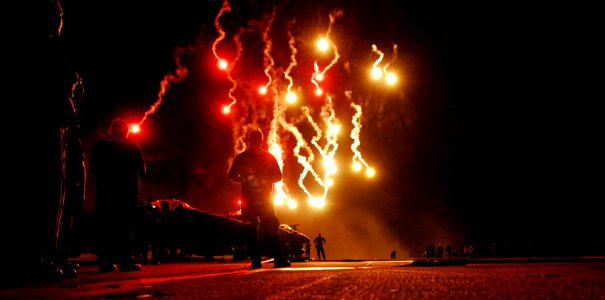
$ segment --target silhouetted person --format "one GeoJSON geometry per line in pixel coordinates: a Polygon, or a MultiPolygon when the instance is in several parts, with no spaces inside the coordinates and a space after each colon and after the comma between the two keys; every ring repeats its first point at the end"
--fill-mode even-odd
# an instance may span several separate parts
{"type": "Polygon", "coordinates": [[[446,256],[449,258],[451,258],[453,254],[452,252],[452,248],[451,244],[448,243],[446,246],[446,256]]]}
{"type": "Polygon", "coordinates": [[[176,261],[178,257],[178,246],[179,242],[182,242],[181,233],[175,228],[179,228],[175,222],[179,221],[175,217],[174,208],[170,206],[170,201],[162,201],[160,205],[160,211],[161,211],[159,220],[160,226],[160,248],[159,253],[160,260],[167,261],[176,261]]]}
{"type": "Polygon", "coordinates": [[[152,203],[152,199],[147,199],[146,208],[145,210],[147,223],[146,224],[148,227],[144,229],[147,234],[147,240],[151,254],[151,263],[155,265],[160,264],[161,244],[161,211],[159,207],[155,207],[152,203]]]}
{"type": "Polygon", "coordinates": [[[439,244],[437,248],[437,258],[442,258],[443,256],[443,254],[444,248],[442,244],[439,244]]]}
{"type": "Polygon", "coordinates": [[[325,242],[326,244],[326,239],[320,234],[322,233],[318,233],[318,235],[314,240],[315,248],[316,246],[318,260],[321,260],[323,256],[323,259],[325,262],[326,258],[324,247],[325,242]]]}
{"type": "Polygon", "coordinates": [[[74,120],[75,111],[69,97],[74,75],[61,49],[60,33],[61,23],[59,1],[42,0],[29,3],[13,2],[9,4],[11,16],[28,24],[4,37],[6,58],[2,66],[9,76],[2,80],[4,88],[17,92],[14,101],[8,101],[3,109],[5,116],[3,124],[4,131],[3,174],[3,214],[0,223],[2,234],[0,255],[3,259],[2,272],[6,275],[0,284],[18,284],[61,277],[62,272],[55,263],[59,227],[63,198],[61,186],[63,173],[61,157],[63,149],[62,139],[66,128],[74,120]],[[16,114],[24,123],[15,121],[16,114]],[[25,125],[33,130],[23,131],[25,125]]]}
{"type": "Polygon", "coordinates": [[[135,249],[135,260],[143,264],[149,263],[149,252],[151,252],[151,264],[159,264],[159,258],[158,253],[159,247],[159,209],[153,206],[151,198],[146,200],[140,200],[137,209],[138,213],[134,232],[136,248],[135,249]]]}
{"type": "Polygon", "coordinates": [[[65,136],[64,180],[64,190],[65,196],[60,225],[58,248],[59,262],[66,276],[68,275],[75,276],[79,267],[75,264],[68,261],[69,258],[77,258],[81,253],[81,226],[81,221],[83,210],[83,204],[85,197],[86,171],[84,154],[81,142],[76,132],[77,127],[67,129],[65,136]]]}
{"type": "Polygon", "coordinates": [[[431,244],[428,245],[425,252],[426,256],[426,258],[434,258],[435,256],[435,245],[431,243],[431,244]]]}
{"type": "Polygon", "coordinates": [[[139,177],[146,173],[146,167],[142,152],[137,144],[128,138],[129,130],[125,120],[117,119],[112,122],[110,136],[98,140],[93,146],[90,156],[90,167],[96,181],[96,200],[95,205],[98,223],[98,244],[97,261],[101,272],[115,271],[118,264],[120,271],[134,271],[142,269],[140,264],[134,264],[132,249],[132,232],[136,215],[139,187],[139,177]]]}
{"type": "Polygon", "coordinates": [[[263,232],[267,246],[274,258],[274,267],[287,267],[291,264],[286,258],[282,248],[278,229],[280,224],[274,210],[273,201],[274,184],[282,179],[282,173],[275,157],[261,147],[263,140],[263,133],[258,130],[252,130],[247,138],[247,146],[246,150],[236,155],[228,172],[229,179],[241,184],[242,203],[241,208],[243,221],[249,223],[249,234],[247,234],[247,243],[252,261],[252,268],[261,268],[261,248],[259,244],[259,231],[263,232]]]}
{"type": "Polygon", "coordinates": [[[467,255],[468,257],[472,257],[474,254],[474,246],[471,244],[468,245],[468,250],[467,255]]]}
{"type": "Polygon", "coordinates": [[[390,255],[391,260],[392,259],[396,259],[396,252],[397,251],[393,250],[390,255]]]}

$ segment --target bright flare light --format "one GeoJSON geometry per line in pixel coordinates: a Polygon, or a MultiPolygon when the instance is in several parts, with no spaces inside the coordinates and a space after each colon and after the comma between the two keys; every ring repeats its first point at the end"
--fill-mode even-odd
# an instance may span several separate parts
{"type": "Polygon", "coordinates": [[[389,72],[386,76],[386,83],[389,85],[394,85],[397,81],[397,75],[391,72],[389,72]]]}
{"type": "Polygon", "coordinates": [[[291,199],[287,201],[287,207],[290,209],[296,209],[298,205],[296,201],[291,199]]]}
{"type": "Polygon", "coordinates": [[[383,75],[383,71],[378,67],[382,61],[384,57],[384,53],[379,50],[375,44],[373,44],[372,47],[372,52],[376,53],[379,56],[373,64],[373,66],[371,70],[371,74],[372,78],[376,79],[380,79],[383,75]]]}
{"type": "Polygon", "coordinates": [[[362,164],[357,161],[355,161],[354,163],[353,161],[352,167],[355,172],[359,172],[362,168],[362,164]]]}
{"type": "Polygon", "coordinates": [[[323,52],[327,51],[329,49],[329,45],[330,45],[329,41],[327,38],[323,37],[318,40],[316,45],[317,45],[318,50],[322,51],[323,52]]]}
{"type": "Polygon", "coordinates": [[[341,125],[339,124],[329,124],[328,131],[327,131],[329,135],[334,136],[338,135],[339,131],[340,133],[341,125]]]}
{"type": "Polygon", "coordinates": [[[137,134],[138,133],[142,130],[141,129],[139,125],[140,124],[130,124],[129,127],[129,132],[137,134]]]}
{"type": "Polygon", "coordinates": [[[368,168],[366,171],[366,176],[372,178],[370,177],[374,177],[376,173],[374,169],[372,168],[368,168]]]}
{"type": "Polygon", "coordinates": [[[228,114],[232,111],[231,110],[230,106],[226,105],[224,107],[223,105],[222,111],[224,114],[228,114]]]}
{"type": "Polygon", "coordinates": [[[337,170],[337,167],[335,162],[333,158],[326,158],[323,160],[323,164],[326,170],[326,173],[329,174],[335,174],[337,170]]]}
{"type": "Polygon", "coordinates": [[[313,207],[319,208],[323,208],[325,205],[325,199],[323,198],[311,197],[313,198],[309,198],[309,205],[313,207]]]}
{"type": "Polygon", "coordinates": [[[259,94],[264,95],[267,93],[267,87],[263,86],[259,87],[258,90],[259,94]]]}
{"type": "Polygon", "coordinates": [[[217,63],[218,68],[221,70],[227,70],[228,66],[228,62],[227,61],[223,59],[219,59],[217,63]]]}
{"type": "Polygon", "coordinates": [[[376,80],[380,79],[382,77],[383,73],[381,69],[373,67],[371,71],[371,77],[376,80]]]}
{"type": "Polygon", "coordinates": [[[284,204],[285,203],[285,199],[283,194],[278,192],[274,197],[274,199],[273,200],[275,205],[280,206],[284,204]]]}
{"type": "Polygon", "coordinates": [[[286,95],[286,101],[289,103],[295,103],[297,100],[297,95],[293,92],[288,92],[286,95]]]}

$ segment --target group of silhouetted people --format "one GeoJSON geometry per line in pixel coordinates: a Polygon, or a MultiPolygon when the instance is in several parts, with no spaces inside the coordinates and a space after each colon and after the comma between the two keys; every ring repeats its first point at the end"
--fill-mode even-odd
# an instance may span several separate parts
{"type": "MultiPolygon", "coordinates": [[[[63,48],[62,30],[63,26],[63,8],[60,1],[43,0],[18,6],[11,10],[15,18],[29,25],[21,28],[16,37],[5,42],[18,50],[15,56],[10,58],[19,63],[10,72],[15,80],[8,83],[18,94],[13,111],[19,113],[30,131],[17,129],[20,125],[15,122],[8,128],[16,134],[4,136],[14,147],[8,147],[6,170],[8,175],[5,182],[9,187],[6,198],[11,200],[2,208],[6,215],[2,220],[3,240],[0,254],[4,259],[3,269],[9,276],[2,284],[20,284],[36,281],[77,276],[78,264],[69,260],[81,254],[81,243],[82,233],[83,203],[86,195],[87,173],[85,152],[80,135],[80,102],[84,96],[84,79],[73,67],[63,48]]],[[[117,119],[112,125],[112,135],[96,144],[90,159],[90,165],[97,187],[96,211],[100,222],[98,256],[100,267],[105,270],[115,263],[120,264],[121,271],[137,269],[135,265],[128,262],[126,245],[130,240],[129,215],[132,211],[131,200],[136,201],[138,190],[138,178],[132,176],[141,174],[142,157],[135,159],[141,150],[126,138],[128,130],[125,122],[117,119]]]]}
{"type": "Polygon", "coordinates": [[[445,247],[441,244],[438,244],[438,246],[434,246],[436,245],[432,244],[427,245],[424,254],[426,258],[444,258],[444,254],[446,258],[450,258],[454,255],[452,251],[452,245],[448,243],[445,247]]]}
{"type": "MultiPolygon", "coordinates": [[[[24,119],[33,130],[29,132],[16,128],[21,125],[11,120],[5,141],[17,146],[6,148],[7,165],[7,202],[3,209],[7,216],[2,218],[3,242],[0,254],[7,262],[2,268],[11,275],[4,283],[19,283],[47,279],[60,278],[68,273],[75,276],[79,267],[68,260],[80,255],[79,233],[87,180],[84,148],[77,133],[79,124],[78,102],[83,96],[83,79],[73,68],[62,49],[61,33],[63,12],[60,1],[44,0],[31,5],[25,4],[12,11],[17,19],[30,23],[14,38],[6,41],[16,48],[15,67],[10,69],[11,73],[9,84],[18,95],[12,111],[25,114],[24,119]]],[[[91,175],[95,185],[96,249],[98,267],[101,272],[142,270],[133,257],[133,222],[136,218],[140,176],[145,174],[146,166],[141,149],[129,136],[129,127],[124,119],[116,118],[111,124],[110,134],[95,141],[88,157],[91,175]]],[[[275,214],[272,202],[273,184],[283,177],[275,157],[262,147],[264,134],[259,130],[252,130],[247,138],[247,149],[236,156],[227,176],[241,185],[243,217],[250,227],[248,245],[251,255],[253,268],[262,267],[257,234],[260,226],[270,245],[275,267],[291,266],[281,248],[278,232],[279,222],[275,214]]]]}

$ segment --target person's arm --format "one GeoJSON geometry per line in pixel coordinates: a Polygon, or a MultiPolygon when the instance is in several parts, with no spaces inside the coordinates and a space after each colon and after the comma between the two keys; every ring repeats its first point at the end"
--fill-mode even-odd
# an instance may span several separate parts
{"type": "Polygon", "coordinates": [[[237,155],[234,159],[228,172],[228,175],[231,180],[237,182],[241,182],[241,177],[239,171],[239,160],[237,155]]]}
{"type": "Polygon", "coordinates": [[[271,164],[270,169],[268,175],[268,179],[272,182],[277,182],[281,180],[282,180],[282,174],[281,170],[277,161],[273,155],[271,155],[271,164]]]}

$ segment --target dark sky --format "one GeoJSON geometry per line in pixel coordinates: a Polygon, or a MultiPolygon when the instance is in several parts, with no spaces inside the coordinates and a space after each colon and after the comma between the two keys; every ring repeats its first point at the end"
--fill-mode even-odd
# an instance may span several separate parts
{"type": "MultiPolygon", "coordinates": [[[[428,242],[460,245],[466,241],[491,240],[574,243],[589,240],[604,227],[596,221],[597,188],[595,151],[596,112],[590,104],[598,101],[593,76],[596,32],[591,8],[576,4],[552,4],[545,1],[473,2],[359,1],[232,1],[232,9],[219,20],[227,36],[220,46],[221,53],[232,56],[236,48],[232,37],[241,26],[250,30],[242,39],[243,49],[239,68],[232,70],[240,85],[237,94],[244,104],[254,98],[255,79],[263,83],[263,31],[273,8],[277,8],[272,33],[275,66],[286,66],[290,54],[284,32],[289,21],[296,37],[298,66],[292,72],[299,89],[308,89],[314,56],[311,45],[315,36],[326,32],[330,12],[342,11],[331,32],[342,58],[327,74],[333,80],[327,87],[335,98],[335,107],[344,125],[349,126],[351,112],[343,92],[351,89],[355,101],[365,108],[361,139],[364,158],[378,169],[378,177],[369,182],[344,171],[341,182],[329,192],[330,206],[322,213],[302,206],[297,212],[277,210],[281,221],[302,224],[300,229],[311,237],[321,231],[328,240],[327,252],[339,257],[388,255],[393,248],[417,256],[428,242]],[[403,75],[402,83],[393,91],[369,85],[363,72],[376,58],[370,50],[375,43],[385,54],[385,62],[393,56],[392,46],[397,43],[398,51],[393,67],[403,75]]],[[[63,1],[63,50],[71,65],[84,77],[85,95],[79,106],[81,135],[87,150],[103,131],[114,116],[138,121],[157,99],[161,80],[176,70],[175,50],[186,49],[179,62],[188,72],[184,79],[169,86],[157,111],[144,122],[144,133],[136,137],[148,158],[149,173],[142,183],[142,197],[177,197],[209,211],[223,212],[231,210],[239,188],[223,176],[233,153],[232,128],[238,122],[218,112],[227,99],[230,82],[216,68],[211,46],[218,36],[214,21],[223,1],[155,1],[111,3],[104,1],[63,1]]],[[[342,140],[343,161],[350,159],[350,141],[342,140]]],[[[286,176],[297,177],[295,169],[284,172],[286,176]]],[[[292,143],[287,133],[283,133],[284,143],[292,143]]],[[[92,204],[91,186],[87,206],[92,204]]]]}

